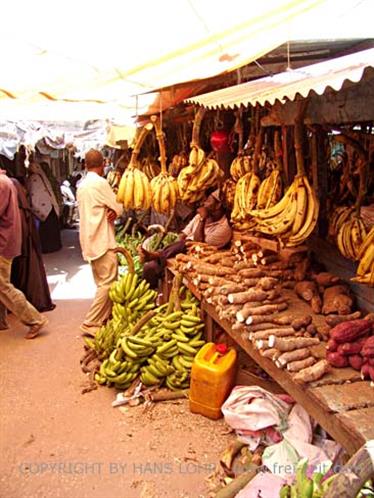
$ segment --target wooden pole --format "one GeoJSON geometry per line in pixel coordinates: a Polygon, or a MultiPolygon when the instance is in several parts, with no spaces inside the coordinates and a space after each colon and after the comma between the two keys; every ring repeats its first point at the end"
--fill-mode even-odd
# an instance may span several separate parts
{"type": "Polygon", "coordinates": [[[216,493],[215,498],[234,498],[242,488],[243,489],[256,475],[258,467],[253,465],[253,468],[243,473],[236,478],[228,485],[216,493]]]}
{"type": "Polygon", "coordinates": [[[374,476],[374,464],[373,460],[374,450],[374,440],[370,440],[354,454],[332,482],[324,498],[352,498],[356,496],[365,483],[367,481],[374,476]]]}
{"type": "Polygon", "coordinates": [[[282,149],[283,165],[283,169],[285,181],[285,185],[289,185],[289,160],[288,151],[287,126],[282,126],[282,149]]]}

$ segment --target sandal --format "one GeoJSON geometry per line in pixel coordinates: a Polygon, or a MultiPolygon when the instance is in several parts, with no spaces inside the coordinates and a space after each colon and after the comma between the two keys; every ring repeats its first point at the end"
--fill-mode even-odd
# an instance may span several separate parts
{"type": "Polygon", "coordinates": [[[36,338],[39,334],[42,328],[48,323],[48,319],[45,317],[44,316],[42,322],[34,325],[30,326],[28,333],[25,335],[25,339],[32,339],[36,338]]]}

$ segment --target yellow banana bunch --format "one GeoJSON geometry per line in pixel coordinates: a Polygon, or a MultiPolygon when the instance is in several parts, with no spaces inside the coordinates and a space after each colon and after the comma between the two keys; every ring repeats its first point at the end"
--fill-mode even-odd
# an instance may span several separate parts
{"type": "Polygon", "coordinates": [[[208,188],[212,186],[221,178],[222,174],[221,170],[217,162],[213,159],[206,159],[200,170],[197,174],[193,176],[189,183],[187,190],[188,195],[192,193],[199,192],[208,188]]]}
{"type": "Polygon", "coordinates": [[[337,233],[336,242],[338,248],[341,254],[348,259],[357,260],[359,257],[360,248],[367,235],[365,226],[361,218],[352,212],[340,225],[337,233]]]}
{"type": "Polygon", "coordinates": [[[367,284],[374,287],[374,225],[363,241],[359,249],[357,256],[359,263],[357,270],[357,277],[350,279],[353,281],[367,284]]]}
{"type": "Polygon", "coordinates": [[[109,184],[115,193],[117,193],[121,178],[122,175],[121,174],[119,170],[113,170],[109,172],[107,178],[106,178],[109,184]]]}
{"type": "Polygon", "coordinates": [[[306,175],[297,175],[293,182],[279,202],[270,208],[257,210],[252,210],[248,213],[255,218],[256,226],[256,230],[267,235],[273,235],[279,238],[289,247],[296,246],[304,242],[310,235],[313,231],[318,220],[319,208],[319,203],[315,193],[306,175]]]}
{"type": "Polygon", "coordinates": [[[236,187],[236,183],[235,181],[231,179],[227,179],[223,184],[222,189],[223,194],[226,201],[226,204],[228,208],[232,210],[234,205],[235,193],[236,187]]]}
{"type": "Polygon", "coordinates": [[[142,128],[138,130],[136,141],[131,157],[130,162],[122,176],[117,193],[117,202],[123,203],[125,209],[146,210],[150,208],[152,196],[149,181],[145,173],[140,170],[141,165],[138,161],[138,156],[142,145],[146,136],[153,127],[153,126],[150,122],[142,128]]]}
{"type": "Polygon", "coordinates": [[[160,167],[158,163],[151,158],[149,157],[148,157],[143,160],[141,165],[141,169],[146,175],[149,181],[150,181],[160,173],[160,167]]]}
{"type": "Polygon", "coordinates": [[[136,167],[134,165],[130,164],[125,171],[122,176],[117,194],[117,202],[123,203],[125,209],[145,210],[150,209],[152,197],[149,181],[146,175],[136,167]]]}
{"type": "Polygon", "coordinates": [[[206,158],[203,150],[196,146],[193,145],[189,156],[189,165],[181,170],[177,178],[180,196],[182,200],[190,203],[200,201],[203,197],[206,189],[219,183],[223,178],[223,173],[217,162],[211,158],[206,158]]]}
{"type": "Polygon", "coordinates": [[[270,207],[276,204],[280,200],[282,192],[282,183],[280,171],[277,169],[273,169],[268,177],[264,179],[261,183],[258,193],[257,204],[257,209],[265,209],[270,207]]]}
{"type": "Polygon", "coordinates": [[[186,167],[188,164],[188,160],[187,156],[184,151],[179,153],[179,154],[174,155],[172,161],[169,165],[168,170],[169,174],[175,177],[177,177],[180,172],[182,168],[186,167]]]}
{"type": "Polygon", "coordinates": [[[174,209],[177,201],[179,192],[178,189],[178,184],[176,180],[173,176],[161,172],[159,175],[152,179],[150,184],[152,193],[152,204],[155,211],[162,214],[169,215],[172,209],[174,209]]]}
{"type": "Polygon", "coordinates": [[[334,209],[329,224],[329,228],[328,233],[329,237],[335,240],[342,225],[346,221],[350,218],[354,211],[354,206],[339,206],[334,209]]]}
{"type": "Polygon", "coordinates": [[[191,167],[196,168],[200,168],[198,167],[202,166],[205,161],[206,157],[204,150],[197,146],[198,145],[193,145],[192,144],[191,149],[189,156],[188,163],[191,167]]]}
{"type": "Polygon", "coordinates": [[[230,169],[230,173],[232,177],[235,182],[238,182],[240,178],[244,176],[246,174],[252,171],[252,169],[251,158],[248,156],[240,155],[236,157],[235,157],[231,164],[230,169]]]}
{"type": "Polygon", "coordinates": [[[240,178],[236,185],[234,201],[234,206],[231,217],[234,222],[239,222],[247,218],[251,210],[255,208],[257,203],[258,190],[260,186],[260,179],[255,173],[249,172],[240,178]]]}

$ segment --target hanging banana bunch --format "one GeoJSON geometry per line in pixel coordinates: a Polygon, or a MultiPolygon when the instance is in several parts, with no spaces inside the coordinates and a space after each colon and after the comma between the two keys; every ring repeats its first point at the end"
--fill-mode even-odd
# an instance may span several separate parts
{"type": "Polygon", "coordinates": [[[264,136],[264,128],[261,128],[256,138],[256,142],[255,149],[250,171],[244,174],[238,181],[236,185],[234,203],[234,207],[231,216],[232,220],[240,230],[240,223],[247,221],[251,211],[257,206],[258,191],[261,183],[257,173],[259,158],[264,136]]]}
{"type": "Polygon", "coordinates": [[[281,156],[280,137],[279,131],[277,130],[274,135],[274,146],[275,166],[273,161],[268,160],[267,163],[266,168],[269,172],[269,174],[261,183],[258,194],[257,205],[257,209],[266,209],[273,206],[280,200],[282,192],[282,182],[281,173],[283,168],[281,156]]]}
{"type": "Polygon", "coordinates": [[[339,250],[342,255],[347,258],[356,261],[359,257],[360,248],[362,245],[367,235],[364,223],[357,212],[355,212],[343,223],[342,223],[337,234],[336,242],[339,250]]]}
{"type": "Polygon", "coordinates": [[[161,172],[151,180],[152,201],[152,205],[155,211],[162,214],[169,215],[172,210],[174,209],[178,198],[178,185],[176,179],[172,176],[168,174],[166,164],[166,155],[164,137],[160,122],[157,116],[152,116],[151,119],[155,127],[157,139],[159,144],[160,152],[161,172]]]}
{"type": "Polygon", "coordinates": [[[199,136],[201,124],[205,112],[205,108],[199,108],[195,117],[192,135],[192,139],[191,150],[189,156],[189,164],[180,171],[177,180],[181,199],[186,202],[193,203],[200,201],[204,196],[207,189],[219,183],[223,178],[223,173],[217,162],[212,158],[206,157],[205,152],[199,147],[199,136]]]}
{"type": "Polygon", "coordinates": [[[175,177],[177,177],[182,169],[188,165],[188,158],[186,153],[182,151],[182,152],[179,153],[174,155],[172,161],[169,165],[168,170],[169,174],[175,177]]]}
{"type": "Polygon", "coordinates": [[[145,173],[140,170],[139,167],[138,156],[142,145],[148,133],[154,126],[150,123],[140,129],[137,136],[136,143],[131,156],[130,162],[122,176],[117,193],[117,202],[123,203],[125,210],[133,209],[138,210],[146,210],[150,208],[152,196],[149,181],[145,173]]]}
{"type": "Polygon", "coordinates": [[[168,167],[169,174],[177,178],[181,170],[188,165],[188,156],[186,152],[187,148],[186,138],[185,134],[186,132],[186,128],[185,124],[180,125],[182,126],[177,127],[177,133],[178,145],[180,148],[180,152],[174,155],[171,162],[168,167]]]}
{"type": "MultiPolygon", "coordinates": [[[[367,237],[367,231],[363,220],[360,215],[361,207],[367,192],[368,162],[368,156],[361,144],[349,137],[342,135],[337,135],[336,140],[344,144],[352,147],[357,153],[357,157],[354,169],[357,169],[359,176],[359,187],[355,205],[354,207],[341,207],[336,209],[331,221],[329,230],[329,234],[335,237],[336,243],[339,250],[342,255],[347,258],[355,261],[362,259],[361,249],[367,237]]],[[[365,273],[360,271],[359,277],[363,277],[365,273]]],[[[353,170],[348,165],[348,170],[353,170]]]]}
{"type": "Polygon", "coordinates": [[[160,174],[160,167],[157,163],[157,162],[153,160],[150,156],[147,156],[147,157],[143,159],[141,166],[141,170],[145,173],[149,181],[150,181],[155,177],[160,174]]]}
{"type": "Polygon", "coordinates": [[[233,180],[229,178],[223,183],[222,188],[222,193],[224,197],[226,206],[228,209],[232,210],[234,205],[235,194],[236,186],[236,182],[233,180]]]}
{"type": "Polygon", "coordinates": [[[233,160],[230,166],[230,174],[234,182],[237,182],[243,176],[251,171],[251,158],[243,153],[243,134],[242,117],[242,113],[241,109],[237,112],[236,120],[234,126],[234,131],[238,136],[238,149],[237,156],[233,160]]]}
{"type": "Polygon", "coordinates": [[[359,263],[357,270],[357,277],[350,279],[353,281],[370,285],[372,287],[374,287],[374,225],[366,236],[363,241],[358,251],[357,256],[359,263]]]}
{"type": "Polygon", "coordinates": [[[305,172],[302,148],[302,122],[300,116],[295,125],[295,150],[297,166],[297,174],[293,182],[285,194],[279,202],[268,209],[252,210],[249,214],[254,217],[256,224],[256,230],[263,234],[275,236],[283,242],[288,247],[296,246],[304,242],[312,233],[317,223],[319,211],[319,203],[315,191],[311,186],[305,172]]]}

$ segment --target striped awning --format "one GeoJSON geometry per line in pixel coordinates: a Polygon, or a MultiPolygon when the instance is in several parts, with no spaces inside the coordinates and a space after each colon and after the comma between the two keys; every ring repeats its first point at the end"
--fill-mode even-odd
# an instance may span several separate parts
{"type": "Polygon", "coordinates": [[[374,68],[374,48],[315,64],[288,71],[242,84],[186,99],[186,102],[194,103],[207,108],[215,109],[219,108],[232,109],[242,106],[254,105],[258,104],[262,106],[267,103],[272,105],[277,101],[283,103],[287,101],[294,101],[297,96],[306,97],[312,92],[321,95],[329,88],[339,91],[346,82],[359,82],[368,68],[374,68]]]}

